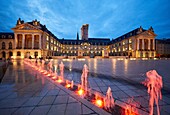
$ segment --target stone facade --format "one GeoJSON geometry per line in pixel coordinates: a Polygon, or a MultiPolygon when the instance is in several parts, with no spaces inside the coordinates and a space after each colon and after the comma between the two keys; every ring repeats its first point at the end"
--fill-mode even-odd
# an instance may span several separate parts
{"type": "Polygon", "coordinates": [[[140,27],[128,33],[113,40],[109,46],[110,52],[110,56],[125,56],[139,58],[151,58],[155,57],[156,53],[155,55],[155,39],[156,35],[153,30],[152,27],[147,30],[145,30],[141,27],[140,27]]]}
{"type": "Polygon", "coordinates": [[[156,44],[156,56],[159,57],[170,57],[170,39],[157,39],[155,40],[156,44]]]}
{"type": "Polygon", "coordinates": [[[14,33],[0,33],[0,58],[24,58],[28,57],[37,58],[43,57],[43,58],[55,56],[75,56],[80,57],[87,56],[91,57],[100,56],[104,57],[113,56],[125,56],[137,58],[151,58],[155,57],[155,38],[156,34],[154,32],[152,27],[147,30],[145,30],[141,27],[134,30],[117,38],[112,40],[111,42],[109,38],[88,38],[88,24],[83,25],[81,29],[82,31],[82,40],[77,39],[73,40],[59,39],[47,29],[45,25],[40,24],[40,22],[36,20],[31,21],[33,22],[28,22],[24,23],[24,21],[19,18],[15,27],[12,28],[12,29],[14,33]]]}

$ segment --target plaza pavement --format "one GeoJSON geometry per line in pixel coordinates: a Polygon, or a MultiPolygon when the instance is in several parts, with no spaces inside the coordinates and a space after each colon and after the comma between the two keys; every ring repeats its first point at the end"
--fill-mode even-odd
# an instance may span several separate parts
{"type": "MultiPolygon", "coordinates": [[[[67,90],[61,86],[57,85],[36,72],[36,71],[29,68],[21,63],[14,62],[14,65],[9,66],[2,83],[0,86],[0,113],[7,114],[55,114],[64,115],[71,114],[69,115],[78,114],[109,114],[101,109],[93,105],[87,101],[79,97],[70,91],[67,90]]],[[[88,78],[89,82],[89,88],[99,93],[104,94],[106,93],[108,87],[111,87],[113,96],[116,100],[116,104],[120,102],[125,104],[134,104],[138,107],[139,114],[145,115],[149,114],[149,107],[148,109],[149,102],[149,98],[147,93],[147,89],[143,86],[138,84],[133,84],[128,81],[119,79],[112,79],[102,75],[98,74],[90,73],[88,78]],[[132,103],[129,103],[128,99],[133,99],[132,103]]],[[[161,113],[161,115],[170,115],[170,93],[163,90],[163,100],[160,100],[159,104],[161,113]]],[[[82,68],[77,69],[71,68],[73,69],[65,69],[64,75],[66,79],[73,80],[77,83],[80,83],[81,70],[82,68]]],[[[156,115],[156,105],[154,108],[154,112],[156,115]]],[[[65,67],[68,68],[70,67],[65,67]]]]}
{"type": "Polygon", "coordinates": [[[19,62],[14,60],[13,65],[9,65],[3,80],[1,84],[0,85],[0,114],[3,115],[81,115],[105,115],[110,114],[105,111],[104,110],[97,107],[84,99],[81,98],[74,93],[66,89],[62,86],[51,81],[41,74],[31,68],[27,65],[24,65],[23,61],[19,62]]]}

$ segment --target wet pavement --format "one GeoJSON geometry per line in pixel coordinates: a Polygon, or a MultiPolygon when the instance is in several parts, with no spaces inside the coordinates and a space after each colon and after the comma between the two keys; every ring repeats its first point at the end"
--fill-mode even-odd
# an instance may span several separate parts
{"type": "Polygon", "coordinates": [[[24,64],[23,61],[15,61],[14,60],[13,65],[9,65],[3,80],[1,84],[0,85],[0,114],[5,115],[37,115],[51,115],[55,114],[62,115],[71,115],[90,114],[95,115],[102,114],[100,115],[109,114],[105,111],[95,106],[86,100],[79,97],[75,94],[70,91],[70,92],[62,86],[51,81],[41,74],[27,65],[24,64]]]}
{"type": "MultiPolygon", "coordinates": [[[[15,115],[22,114],[55,114],[66,115],[71,114],[69,115],[84,114],[107,114],[109,113],[104,113],[105,111],[93,105],[87,101],[79,97],[72,92],[71,92],[59,85],[51,81],[41,74],[21,62],[16,61],[8,67],[7,71],[3,80],[0,86],[0,113],[7,114],[17,114],[15,115]]],[[[115,79],[98,74],[89,74],[88,80],[90,89],[102,94],[106,93],[108,87],[111,87],[113,96],[116,100],[116,103],[131,104],[128,100],[133,99],[132,105],[134,102],[139,111],[139,114],[145,115],[149,114],[149,99],[146,87],[137,83],[132,83],[125,79],[121,79],[115,78],[115,79]]],[[[170,109],[170,95],[169,91],[163,90],[163,100],[160,100],[159,104],[161,113],[161,115],[170,115],[169,107],[170,109]]],[[[65,78],[69,80],[74,80],[75,83],[79,84],[80,82],[81,71],[81,67],[76,69],[76,72],[73,67],[71,68],[66,64],[67,68],[64,73],[65,78]]],[[[156,114],[156,105],[153,112],[156,114]]],[[[104,69],[100,70],[104,72],[104,69]]]]}

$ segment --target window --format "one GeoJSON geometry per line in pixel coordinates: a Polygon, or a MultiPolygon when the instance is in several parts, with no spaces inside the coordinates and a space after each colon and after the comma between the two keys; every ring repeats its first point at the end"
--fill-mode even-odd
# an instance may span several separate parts
{"type": "Polygon", "coordinates": [[[2,49],[5,49],[5,42],[2,42],[2,49]]]}
{"type": "Polygon", "coordinates": [[[17,56],[21,56],[21,52],[18,51],[17,54],[17,56]]]}
{"type": "Polygon", "coordinates": [[[10,51],[9,54],[9,56],[13,56],[13,52],[10,51]]]}
{"type": "Polygon", "coordinates": [[[50,49],[49,48],[48,42],[46,45],[46,49],[50,49]]]}
{"type": "Polygon", "coordinates": [[[12,43],[10,41],[9,45],[9,49],[12,49],[12,43]]]}
{"type": "Polygon", "coordinates": [[[129,43],[132,43],[132,39],[129,39],[129,43]]]}
{"type": "Polygon", "coordinates": [[[48,41],[49,40],[49,36],[46,36],[46,40],[48,41]]]}
{"type": "Polygon", "coordinates": [[[8,38],[12,38],[12,36],[10,35],[8,35],[8,38]]]}

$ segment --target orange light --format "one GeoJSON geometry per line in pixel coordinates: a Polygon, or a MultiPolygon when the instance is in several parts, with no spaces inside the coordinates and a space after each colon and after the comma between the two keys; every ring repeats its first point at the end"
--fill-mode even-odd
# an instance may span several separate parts
{"type": "Polygon", "coordinates": [[[67,84],[66,87],[69,88],[72,86],[69,84],[67,84]]]}
{"type": "Polygon", "coordinates": [[[57,83],[61,83],[62,81],[63,80],[59,79],[55,81],[59,82],[57,83]]]}
{"type": "Polygon", "coordinates": [[[99,99],[98,98],[95,102],[95,105],[101,108],[102,106],[103,108],[103,101],[99,99]]]}
{"type": "Polygon", "coordinates": [[[56,76],[53,76],[52,79],[56,79],[56,76]]]}
{"type": "Polygon", "coordinates": [[[134,111],[132,111],[134,110],[126,106],[125,111],[125,115],[136,115],[134,111]]]}
{"type": "Polygon", "coordinates": [[[51,74],[46,75],[49,76],[51,76],[51,74]]]}
{"type": "Polygon", "coordinates": [[[42,69],[40,72],[44,72],[42,69]]]}
{"type": "Polygon", "coordinates": [[[83,95],[84,91],[85,90],[80,89],[79,91],[78,89],[78,95],[81,95],[79,96],[83,95]]]}

